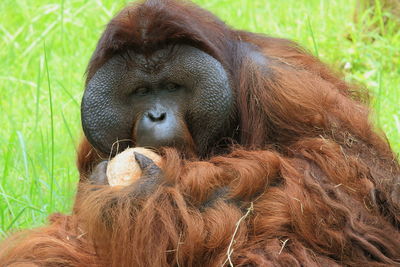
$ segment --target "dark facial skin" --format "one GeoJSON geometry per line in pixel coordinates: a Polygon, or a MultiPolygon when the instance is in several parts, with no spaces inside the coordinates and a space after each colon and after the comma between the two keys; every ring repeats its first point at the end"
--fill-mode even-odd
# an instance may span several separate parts
{"type": "Polygon", "coordinates": [[[114,56],[100,68],[89,82],[85,90],[81,108],[83,129],[90,143],[98,149],[105,153],[110,153],[115,142],[119,141],[119,151],[127,146],[141,146],[157,148],[167,146],[172,146],[179,149],[194,144],[195,153],[200,156],[206,155],[209,151],[221,138],[232,136],[231,123],[234,116],[234,98],[228,75],[221,64],[214,58],[198,49],[185,45],[174,45],[157,51],[147,58],[143,55],[130,51],[114,56]]]}

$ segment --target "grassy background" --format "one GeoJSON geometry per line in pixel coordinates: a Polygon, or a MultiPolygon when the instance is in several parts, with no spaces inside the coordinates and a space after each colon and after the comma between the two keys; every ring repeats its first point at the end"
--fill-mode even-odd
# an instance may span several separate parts
{"type": "MultiPolygon", "coordinates": [[[[75,150],[81,135],[80,114],[79,107],[83,89],[84,71],[96,43],[105,25],[115,13],[125,5],[127,1],[116,0],[0,0],[0,7],[0,162],[0,237],[10,229],[31,227],[42,224],[50,213],[55,211],[68,212],[71,208],[78,176],[75,166],[75,150]]],[[[196,0],[198,4],[215,13],[229,24],[237,28],[293,39],[311,51],[334,68],[344,72],[348,80],[366,85],[373,93],[372,105],[375,109],[374,121],[385,131],[395,151],[400,152],[400,70],[399,65],[400,33],[391,21],[384,27],[371,28],[382,20],[380,11],[371,16],[361,12],[359,22],[355,23],[353,19],[355,1],[343,0],[281,0],[196,0]]]]}

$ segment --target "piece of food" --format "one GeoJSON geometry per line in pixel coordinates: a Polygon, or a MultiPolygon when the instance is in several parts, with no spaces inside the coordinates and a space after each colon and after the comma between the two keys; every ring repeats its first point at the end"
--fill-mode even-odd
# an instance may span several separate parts
{"type": "Polygon", "coordinates": [[[151,150],[141,147],[137,147],[135,148],[129,148],[122,152],[116,155],[108,164],[106,173],[108,180],[110,186],[128,186],[141,177],[142,171],[138,163],[136,162],[134,152],[140,153],[154,161],[155,164],[159,166],[161,162],[162,158],[157,154],[151,150]]]}

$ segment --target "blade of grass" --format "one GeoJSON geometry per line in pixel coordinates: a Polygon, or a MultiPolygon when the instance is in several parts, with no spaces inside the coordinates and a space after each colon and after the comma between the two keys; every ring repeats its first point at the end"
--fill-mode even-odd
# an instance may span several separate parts
{"type": "Polygon", "coordinates": [[[29,170],[28,165],[27,154],[25,142],[23,136],[23,134],[19,131],[17,131],[18,138],[20,145],[20,146],[22,153],[24,166],[25,174],[25,179],[28,179],[29,175],[29,170]]]}
{"type": "Polygon", "coordinates": [[[318,59],[319,57],[319,55],[317,43],[315,39],[314,33],[312,28],[309,16],[307,16],[307,21],[308,27],[313,43],[315,55],[318,59]]]}
{"type": "Polygon", "coordinates": [[[36,100],[35,117],[35,128],[34,126],[35,132],[36,132],[39,120],[39,115],[40,97],[41,80],[41,76],[42,62],[43,58],[40,58],[39,63],[37,79],[36,88],[36,100]]]}
{"type": "Polygon", "coordinates": [[[13,206],[9,201],[8,197],[7,197],[8,195],[6,194],[4,189],[2,185],[0,185],[0,196],[1,194],[3,198],[5,203],[6,203],[7,209],[4,209],[6,210],[4,211],[9,210],[10,213],[12,217],[14,216],[13,207],[13,206]]]}
{"type": "Polygon", "coordinates": [[[75,141],[73,140],[77,140],[73,137],[73,135],[71,131],[68,123],[63,113],[61,113],[61,115],[63,119],[64,124],[66,128],[72,144],[73,144],[74,148],[75,146],[75,141]]]}
{"type": "Polygon", "coordinates": [[[59,83],[58,84],[68,96],[75,106],[79,108],[80,110],[80,105],[76,99],[74,97],[69,90],[67,90],[63,84],[59,83]]]}
{"type": "Polygon", "coordinates": [[[375,0],[375,4],[374,17],[377,18],[377,19],[379,23],[380,32],[383,36],[385,33],[385,27],[383,19],[382,10],[382,5],[380,0],[375,0]]]}
{"type": "MultiPolygon", "coordinates": [[[[8,200],[12,200],[12,201],[29,208],[33,210],[38,211],[38,212],[46,214],[47,212],[37,207],[31,205],[12,196],[5,193],[4,192],[4,188],[0,187],[0,194],[3,198],[8,200]]],[[[14,214],[11,215],[14,217],[14,214]]]]}
{"type": "Polygon", "coordinates": [[[51,154],[50,181],[50,212],[51,210],[52,212],[54,203],[53,202],[54,181],[54,128],[54,121],[53,110],[52,93],[49,70],[48,65],[48,61],[46,48],[46,44],[44,41],[44,49],[45,65],[47,77],[48,86],[49,102],[50,119],[51,143],[51,154]]]}
{"type": "Polygon", "coordinates": [[[7,226],[6,231],[10,230],[20,217],[24,212],[26,209],[26,207],[24,207],[13,219],[9,225],[7,226]]]}
{"type": "Polygon", "coordinates": [[[383,97],[382,92],[382,78],[383,74],[382,72],[382,68],[379,68],[378,77],[378,94],[376,98],[377,103],[376,104],[376,108],[377,124],[380,129],[382,127],[381,122],[381,102],[383,97]]]}
{"type": "Polygon", "coordinates": [[[12,150],[15,137],[15,132],[12,132],[8,140],[7,152],[5,153],[3,157],[4,161],[4,167],[1,179],[1,183],[0,184],[4,186],[6,178],[7,177],[8,177],[9,170],[9,166],[11,165],[12,154],[12,150]]]}

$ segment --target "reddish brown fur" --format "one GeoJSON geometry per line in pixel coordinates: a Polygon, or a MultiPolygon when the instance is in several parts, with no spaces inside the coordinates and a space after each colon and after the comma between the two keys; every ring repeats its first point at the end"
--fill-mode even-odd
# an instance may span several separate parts
{"type": "Polygon", "coordinates": [[[88,81],[105,61],[119,51],[132,48],[148,53],[166,43],[185,42],[200,48],[217,58],[225,67],[233,78],[240,120],[241,140],[230,154],[213,157],[207,161],[185,161],[172,149],[166,149],[163,169],[166,181],[146,198],[134,198],[130,187],[119,189],[101,185],[95,190],[83,181],[91,169],[104,155],[98,155],[85,138],[77,158],[82,180],[73,213],[68,216],[57,215],[48,227],[16,235],[4,242],[0,254],[0,262],[4,265],[27,262],[45,266],[217,266],[233,264],[241,266],[400,266],[400,170],[398,162],[383,135],[376,133],[368,118],[369,110],[362,102],[355,87],[346,83],[322,63],[292,42],[230,29],[211,14],[192,5],[173,1],[150,0],[127,8],[111,21],[99,43],[88,69],[88,81]],[[240,40],[256,45],[268,59],[268,71],[253,62],[245,46],[237,45],[240,40]],[[227,187],[228,195],[211,198],[215,188],[227,187]]]}

